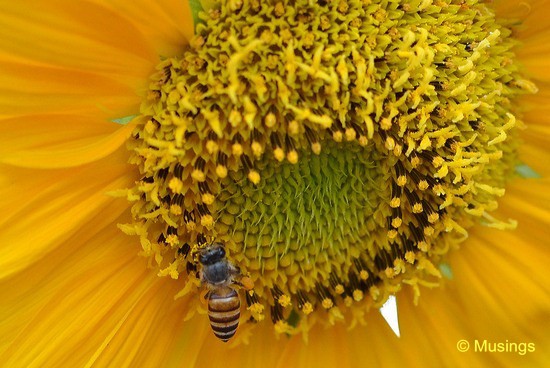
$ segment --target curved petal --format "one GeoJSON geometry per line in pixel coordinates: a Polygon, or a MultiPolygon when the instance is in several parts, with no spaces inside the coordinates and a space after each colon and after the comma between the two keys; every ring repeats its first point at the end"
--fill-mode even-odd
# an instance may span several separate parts
{"type": "MultiPolygon", "coordinates": [[[[107,119],[135,114],[139,109],[140,99],[135,88],[124,85],[115,77],[108,77],[80,70],[71,70],[48,65],[34,65],[27,61],[12,61],[0,53],[0,117],[10,117],[27,114],[60,113],[70,113],[100,117],[107,119]]],[[[146,79],[147,71],[142,79],[146,79]]]]}
{"type": "Polygon", "coordinates": [[[133,129],[133,124],[122,126],[112,123],[106,123],[98,119],[79,116],[61,115],[45,115],[41,116],[22,116],[14,118],[0,120],[0,163],[29,168],[63,168],[83,165],[107,156],[123,146],[133,129]]]}
{"type": "Polygon", "coordinates": [[[537,37],[532,37],[527,41],[526,39],[524,46],[520,49],[517,52],[518,57],[526,68],[526,75],[536,82],[541,81],[546,83],[550,83],[550,72],[547,66],[547,62],[550,56],[550,46],[547,41],[550,36],[550,29],[542,34],[538,34],[537,37]]]}
{"type": "Polygon", "coordinates": [[[145,92],[148,77],[159,59],[154,49],[136,26],[119,13],[91,1],[81,1],[57,0],[45,2],[37,0],[29,0],[18,2],[5,2],[0,5],[0,97],[0,115],[10,116],[26,113],[63,112],[77,112],[112,118],[123,116],[131,111],[136,112],[140,101],[139,93],[145,92]]]}
{"type": "Polygon", "coordinates": [[[550,10],[550,2],[543,0],[533,0],[525,2],[508,2],[510,9],[503,15],[516,18],[519,16],[522,20],[522,24],[515,29],[518,38],[522,43],[521,47],[516,51],[521,63],[526,66],[528,75],[531,78],[536,82],[542,81],[546,83],[550,82],[550,72],[547,67],[547,61],[550,56],[550,45],[548,42],[550,35],[550,23],[547,15],[550,10]]]}
{"type": "Polygon", "coordinates": [[[515,32],[518,34],[519,38],[527,38],[532,35],[535,35],[550,28],[547,15],[550,8],[550,2],[547,0],[527,0],[521,1],[499,0],[495,0],[493,4],[495,8],[497,16],[502,19],[521,19],[521,24],[515,24],[515,32]]]}
{"type": "Polygon", "coordinates": [[[115,0],[98,0],[97,2],[110,7],[115,11],[121,14],[134,24],[149,41],[154,48],[157,55],[166,56],[176,55],[181,53],[185,45],[189,43],[194,34],[194,26],[189,1],[175,0],[161,0],[157,1],[139,0],[128,2],[123,2],[115,0]]]}
{"type": "MultiPolygon", "coordinates": [[[[174,296],[177,292],[178,284],[171,280],[160,280],[148,269],[151,277],[148,281],[151,285],[142,282],[147,289],[134,304],[130,305],[124,317],[115,326],[113,319],[107,328],[98,333],[92,329],[88,332],[95,341],[91,344],[98,347],[87,362],[85,367],[166,367],[168,358],[173,356],[177,357],[180,367],[184,361],[186,365],[198,358],[199,347],[204,340],[204,335],[191,323],[183,322],[182,313],[186,309],[185,301],[179,300],[174,302],[174,296]],[[183,336],[185,345],[178,350],[177,341],[183,336]],[[103,337],[100,345],[97,337],[103,337]]],[[[113,312],[125,308],[117,306],[113,312]]]]}
{"type": "Polygon", "coordinates": [[[102,160],[72,169],[39,171],[2,166],[0,173],[0,190],[2,218],[0,220],[0,279],[19,271],[40,259],[72,236],[78,229],[90,226],[90,219],[99,216],[102,223],[93,225],[102,227],[109,225],[114,226],[116,218],[129,206],[124,199],[117,199],[107,196],[106,191],[129,187],[134,179],[128,172],[128,167],[125,163],[126,152],[120,151],[102,160]]]}
{"type": "Polygon", "coordinates": [[[123,237],[112,237],[117,228],[112,228],[97,235],[97,229],[77,233],[56,251],[17,276],[4,281],[0,288],[3,301],[0,314],[8,316],[1,331],[5,332],[0,350],[1,361],[8,366],[32,367],[55,366],[84,366],[95,350],[116,325],[126,320],[150,289],[154,275],[150,275],[145,266],[123,237]],[[79,235],[87,234],[91,236],[80,239],[79,235]]]}

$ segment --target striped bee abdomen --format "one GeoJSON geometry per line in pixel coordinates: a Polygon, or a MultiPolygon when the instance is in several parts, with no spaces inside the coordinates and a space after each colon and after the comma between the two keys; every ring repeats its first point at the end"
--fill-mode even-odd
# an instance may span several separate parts
{"type": "Polygon", "coordinates": [[[222,341],[227,342],[236,332],[239,323],[240,311],[240,299],[238,294],[234,289],[226,288],[227,289],[218,290],[211,292],[208,301],[208,313],[212,329],[215,335],[222,341]]]}

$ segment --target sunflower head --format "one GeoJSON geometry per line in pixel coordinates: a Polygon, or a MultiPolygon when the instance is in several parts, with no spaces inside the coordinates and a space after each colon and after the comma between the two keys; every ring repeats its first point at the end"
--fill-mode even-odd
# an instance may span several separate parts
{"type": "Polygon", "coordinates": [[[379,307],[402,287],[412,287],[417,299],[420,286],[438,286],[441,276],[439,267],[449,252],[468,236],[468,228],[477,223],[500,228],[513,226],[490,216],[517,161],[515,127],[522,125],[516,116],[513,99],[522,93],[534,91],[534,86],[520,76],[512,49],[516,44],[509,29],[497,22],[486,4],[475,1],[414,1],[406,3],[371,0],[311,1],[223,0],[202,14],[193,42],[180,56],[168,58],[159,63],[141,107],[142,123],[137,125],[128,146],[141,178],[129,192],[134,223],[121,226],[125,232],[139,235],[144,254],[161,277],[168,275],[185,285],[181,294],[198,294],[200,263],[197,255],[212,242],[224,243],[228,261],[254,282],[253,290],[244,292],[246,303],[245,320],[260,322],[268,315],[278,333],[292,333],[309,328],[312,323],[363,322],[365,310],[379,307]]]}

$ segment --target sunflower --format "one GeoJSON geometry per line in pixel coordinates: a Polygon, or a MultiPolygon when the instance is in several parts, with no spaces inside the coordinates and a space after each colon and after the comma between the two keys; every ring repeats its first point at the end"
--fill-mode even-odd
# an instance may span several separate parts
{"type": "Polygon", "coordinates": [[[0,271],[0,361],[5,367],[107,366],[114,367],[267,366],[296,367],[413,366],[542,366],[550,360],[547,329],[550,309],[545,232],[549,224],[548,155],[550,26],[547,1],[413,1],[344,0],[335,2],[234,0],[187,2],[29,0],[0,5],[0,177],[2,200],[0,271]],[[208,317],[208,298],[234,290],[240,295],[240,325],[226,345],[214,336],[208,317]],[[222,243],[230,282],[218,287],[205,278],[205,253],[222,243]]]}

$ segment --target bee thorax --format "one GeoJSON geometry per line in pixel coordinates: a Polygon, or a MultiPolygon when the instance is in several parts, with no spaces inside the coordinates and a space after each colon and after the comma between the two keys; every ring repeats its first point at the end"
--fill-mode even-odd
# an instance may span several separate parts
{"type": "Polygon", "coordinates": [[[221,261],[203,268],[203,280],[209,284],[216,285],[222,284],[230,281],[231,271],[230,267],[226,261],[221,261]]]}

